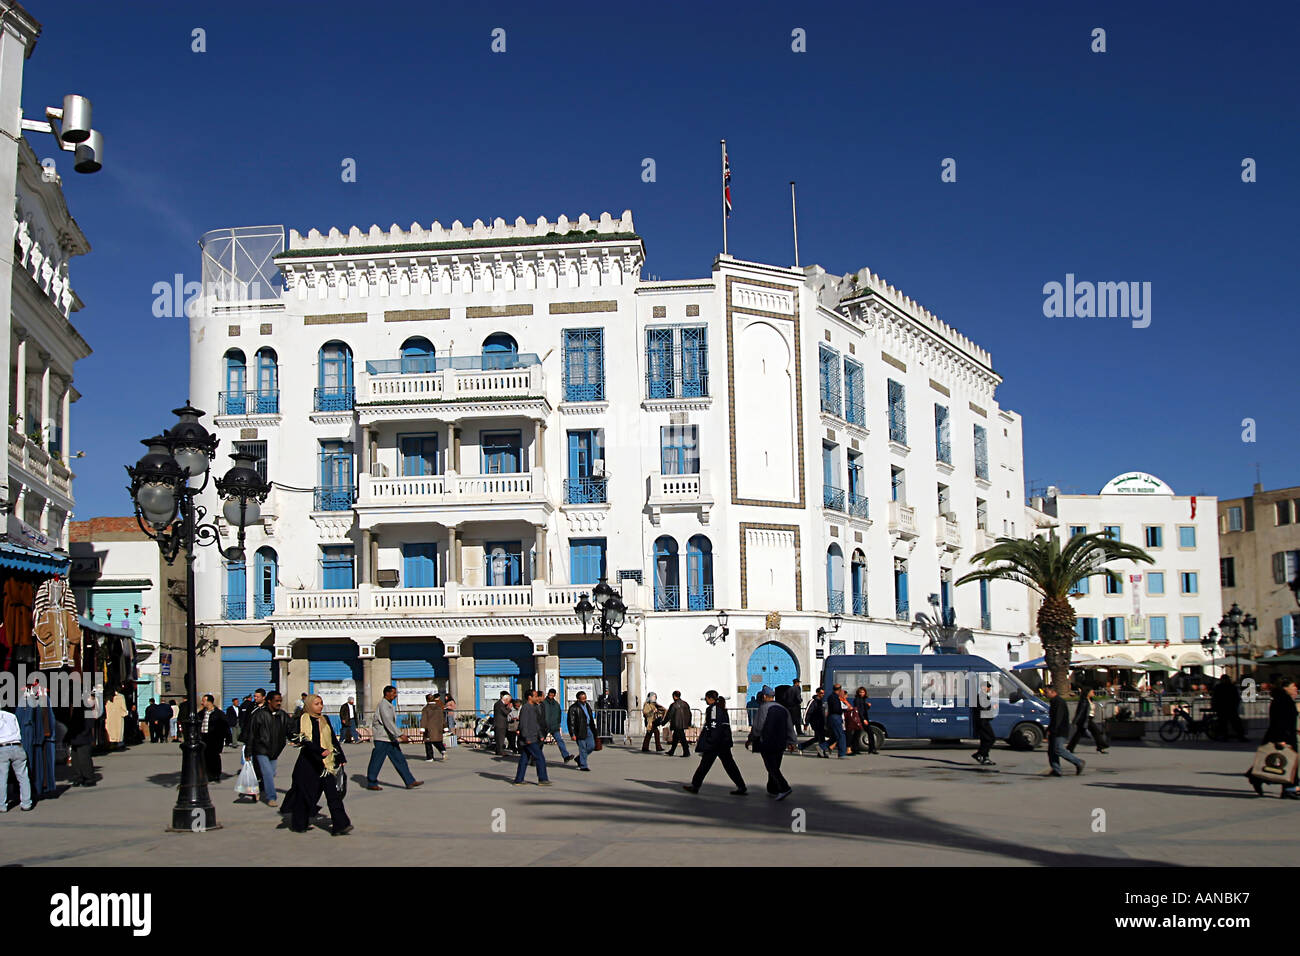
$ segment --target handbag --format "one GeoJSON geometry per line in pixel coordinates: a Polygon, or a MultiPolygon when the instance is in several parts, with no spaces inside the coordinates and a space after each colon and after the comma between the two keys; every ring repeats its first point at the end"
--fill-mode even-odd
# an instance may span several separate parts
{"type": "Polygon", "coordinates": [[[336,790],[340,799],[345,796],[347,787],[347,776],[345,770],[345,765],[338,765],[333,773],[336,790]]]}
{"type": "Polygon", "coordinates": [[[1269,742],[1258,748],[1248,775],[1253,779],[1265,783],[1276,783],[1290,786],[1295,784],[1297,779],[1297,768],[1300,763],[1300,755],[1288,745],[1269,742]]]}

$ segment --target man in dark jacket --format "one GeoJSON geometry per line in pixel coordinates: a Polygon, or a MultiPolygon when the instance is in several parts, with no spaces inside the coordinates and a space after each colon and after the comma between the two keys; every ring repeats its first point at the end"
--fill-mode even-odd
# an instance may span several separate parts
{"type": "Polygon", "coordinates": [[[701,760],[690,784],[682,785],[690,793],[698,793],[707,774],[715,760],[720,760],[725,770],[735,785],[732,795],[742,796],[747,794],[747,789],[741,773],[732,756],[733,739],[724,700],[713,689],[705,693],[706,708],[703,726],[695,749],[701,760]]]}
{"type": "Polygon", "coordinates": [[[978,696],[971,709],[972,726],[979,741],[979,748],[973,755],[977,762],[986,766],[995,766],[989,755],[996,738],[990,717],[995,703],[993,685],[986,681],[983,686],[982,699],[978,696]]]}
{"type": "Polygon", "coordinates": [[[787,708],[775,702],[775,692],[770,686],[764,685],[759,694],[760,705],[754,719],[750,736],[751,746],[761,757],[768,773],[767,792],[778,800],[783,800],[790,795],[792,789],[782,774],[780,768],[784,753],[788,750],[793,751],[798,744],[787,708]]]}
{"type": "Polygon", "coordinates": [[[249,719],[247,753],[257,768],[262,799],[270,806],[276,806],[278,802],[275,789],[276,761],[286,745],[292,729],[290,716],[281,710],[282,698],[278,691],[271,691],[265,698],[265,705],[253,711],[249,719]]]}
{"type": "Polygon", "coordinates": [[[666,755],[672,757],[679,743],[683,749],[682,758],[690,757],[690,748],[684,732],[691,726],[691,717],[689,705],[681,699],[681,691],[673,691],[672,695],[673,699],[666,712],[665,723],[671,732],[671,741],[666,755]]]}
{"type": "Polygon", "coordinates": [[[1104,730],[1095,719],[1097,715],[1094,697],[1095,690],[1090,687],[1081,691],[1073,721],[1074,731],[1066,748],[1073,753],[1080,738],[1086,732],[1096,744],[1098,754],[1106,754],[1108,747],[1108,740],[1104,730]]]}
{"type": "Polygon", "coordinates": [[[496,756],[504,756],[510,709],[510,695],[508,691],[503,691],[494,705],[493,710],[493,723],[496,756]]]}
{"type": "Polygon", "coordinates": [[[1211,695],[1212,706],[1216,716],[1222,726],[1232,734],[1237,741],[1242,742],[1246,740],[1244,726],[1240,716],[1240,693],[1236,684],[1225,674],[1215,686],[1211,695]]]}
{"type": "Polygon", "coordinates": [[[526,699],[520,710],[518,738],[520,756],[513,785],[521,785],[525,782],[526,770],[531,760],[537,766],[538,786],[550,786],[542,744],[546,734],[546,719],[540,703],[541,696],[539,691],[533,689],[528,691],[526,699]]]}
{"type": "Polygon", "coordinates": [[[803,712],[801,684],[797,681],[791,685],[790,695],[788,701],[788,708],[790,712],[793,724],[797,735],[803,732],[801,717],[803,712]]]}
{"type": "Polygon", "coordinates": [[[223,713],[216,705],[213,695],[203,695],[201,703],[199,734],[204,750],[205,770],[209,782],[221,781],[222,773],[221,752],[231,735],[223,713]]]}
{"type": "Polygon", "coordinates": [[[239,719],[239,731],[241,742],[247,743],[249,735],[249,722],[254,711],[265,705],[266,690],[258,688],[251,697],[246,697],[240,706],[239,719]]]}
{"type": "Polygon", "coordinates": [[[570,736],[577,744],[578,754],[577,754],[578,770],[589,772],[588,756],[595,748],[594,728],[595,724],[594,714],[584,691],[579,691],[576,696],[575,703],[570,706],[567,716],[570,736]]]}
{"type": "MultiPolygon", "coordinates": [[[[1293,679],[1284,678],[1277,681],[1272,690],[1268,726],[1261,744],[1273,744],[1278,750],[1288,746],[1294,751],[1298,749],[1297,736],[1297,709],[1296,702],[1298,687],[1293,679]]],[[[1296,780],[1283,784],[1281,796],[1286,799],[1299,799],[1296,780]]],[[[1263,796],[1261,780],[1247,774],[1257,795],[1263,796]]]]}
{"type": "Polygon", "coordinates": [[[825,687],[818,687],[805,715],[805,721],[813,735],[812,739],[801,744],[800,749],[805,750],[810,746],[817,746],[816,754],[820,757],[829,758],[828,746],[825,734],[825,713],[827,704],[825,698],[825,687]]]}
{"type": "Polygon", "coordinates": [[[95,735],[96,722],[93,716],[88,716],[87,711],[94,713],[97,698],[92,694],[87,699],[84,707],[74,707],[70,709],[66,740],[70,750],[71,762],[71,785],[75,787],[85,786],[90,787],[96,786],[91,756],[95,735]]]}
{"type": "Polygon", "coordinates": [[[164,738],[163,725],[159,706],[155,699],[151,699],[145,710],[145,719],[148,725],[151,743],[162,742],[164,738]]]}
{"type": "Polygon", "coordinates": [[[1049,704],[1048,757],[1052,776],[1061,776],[1060,759],[1064,758],[1075,766],[1077,776],[1082,773],[1086,765],[1085,761],[1071,753],[1067,746],[1071,724],[1067,704],[1059,696],[1054,686],[1050,685],[1046,688],[1049,704]]]}
{"type": "Polygon", "coordinates": [[[848,755],[847,738],[845,727],[845,709],[849,705],[842,693],[842,688],[840,684],[834,684],[831,692],[827,699],[827,726],[824,732],[829,739],[833,734],[837,750],[837,759],[846,759],[848,755]]]}
{"type": "Polygon", "coordinates": [[[556,744],[565,764],[575,757],[569,753],[563,739],[563,711],[557,696],[557,689],[551,688],[541,705],[544,718],[544,725],[543,744],[546,735],[550,735],[556,744]]]}
{"type": "Polygon", "coordinates": [[[357,733],[357,728],[359,724],[359,716],[354,697],[349,697],[347,702],[342,705],[339,712],[343,743],[352,743],[359,739],[357,733]]]}
{"type": "Polygon", "coordinates": [[[238,698],[232,698],[230,705],[226,710],[225,714],[227,725],[231,732],[233,743],[233,737],[234,733],[239,726],[238,698]]]}

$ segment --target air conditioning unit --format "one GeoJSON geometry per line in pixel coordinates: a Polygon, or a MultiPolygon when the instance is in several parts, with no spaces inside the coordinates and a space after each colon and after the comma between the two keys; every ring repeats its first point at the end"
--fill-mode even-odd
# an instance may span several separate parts
{"type": "Polygon", "coordinates": [[[595,459],[593,462],[592,471],[594,477],[605,477],[605,463],[604,459],[595,459]]]}
{"type": "Polygon", "coordinates": [[[399,572],[395,569],[381,569],[376,571],[376,580],[379,585],[384,586],[396,586],[399,581],[399,572]]]}
{"type": "Polygon", "coordinates": [[[292,659],[292,650],[291,646],[285,645],[277,645],[274,649],[274,659],[287,661],[292,659]]]}

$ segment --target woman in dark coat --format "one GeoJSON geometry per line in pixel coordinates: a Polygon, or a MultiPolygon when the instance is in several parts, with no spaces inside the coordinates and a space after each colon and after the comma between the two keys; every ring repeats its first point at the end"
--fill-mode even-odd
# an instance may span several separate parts
{"type": "Polygon", "coordinates": [[[323,793],[329,808],[332,824],[331,835],[340,836],[352,831],[352,827],[335,782],[335,770],[347,763],[328,720],[322,716],[323,702],[319,695],[309,695],[298,724],[300,752],[293,771],[291,792],[284,799],[284,810],[289,814],[291,831],[302,832],[308,831],[310,821],[319,810],[319,801],[323,793]]]}
{"type": "MultiPolygon", "coordinates": [[[[1297,712],[1296,699],[1298,691],[1297,685],[1292,679],[1283,678],[1273,687],[1269,713],[1269,722],[1262,744],[1272,744],[1280,749],[1284,746],[1289,746],[1293,751],[1297,750],[1297,712]]],[[[1281,796],[1286,799],[1300,799],[1295,781],[1289,784],[1283,784],[1281,796]]],[[[1263,796],[1262,782],[1255,777],[1247,774],[1257,795],[1263,796]]]]}
{"type": "Polygon", "coordinates": [[[862,729],[854,734],[851,748],[854,753],[861,753],[865,742],[868,754],[877,754],[873,735],[869,731],[869,713],[871,706],[867,689],[860,685],[857,689],[852,703],[861,720],[862,729]]]}

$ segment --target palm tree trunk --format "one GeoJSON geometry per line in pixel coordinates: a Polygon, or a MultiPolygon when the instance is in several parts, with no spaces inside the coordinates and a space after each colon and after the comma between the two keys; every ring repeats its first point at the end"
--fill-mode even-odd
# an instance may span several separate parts
{"type": "Polygon", "coordinates": [[[1051,677],[1051,684],[1062,697],[1069,692],[1071,683],[1069,666],[1072,653],[1076,615],[1068,598],[1046,598],[1037,614],[1039,636],[1044,648],[1045,662],[1051,677]]]}

